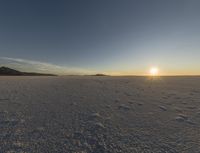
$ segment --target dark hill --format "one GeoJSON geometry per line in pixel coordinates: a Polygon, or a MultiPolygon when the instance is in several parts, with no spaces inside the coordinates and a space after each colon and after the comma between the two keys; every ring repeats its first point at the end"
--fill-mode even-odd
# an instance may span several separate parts
{"type": "Polygon", "coordinates": [[[107,76],[109,75],[103,74],[95,74],[95,76],[107,76]]]}
{"type": "Polygon", "coordinates": [[[6,67],[0,67],[0,75],[3,76],[56,76],[52,74],[35,73],[33,72],[28,73],[30,72],[22,72],[6,67]]]}

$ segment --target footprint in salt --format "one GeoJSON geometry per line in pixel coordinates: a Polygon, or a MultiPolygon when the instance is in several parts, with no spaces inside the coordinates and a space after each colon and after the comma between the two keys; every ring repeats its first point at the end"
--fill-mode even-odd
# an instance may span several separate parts
{"type": "Polygon", "coordinates": [[[164,106],[159,106],[159,108],[163,111],[167,111],[167,108],[164,106]]]}

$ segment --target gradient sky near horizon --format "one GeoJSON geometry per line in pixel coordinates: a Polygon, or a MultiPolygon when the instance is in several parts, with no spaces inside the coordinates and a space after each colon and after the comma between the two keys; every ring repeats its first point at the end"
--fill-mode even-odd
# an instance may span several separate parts
{"type": "Polygon", "coordinates": [[[71,73],[75,72],[86,73],[91,73],[95,72],[113,74],[124,74],[141,75],[146,74],[150,67],[155,66],[159,68],[162,75],[177,75],[181,74],[196,75],[200,75],[200,1],[198,0],[16,0],[0,0],[0,65],[10,65],[16,68],[18,67],[22,70],[35,71],[50,71],[59,67],[60,73],[71,73]]]}

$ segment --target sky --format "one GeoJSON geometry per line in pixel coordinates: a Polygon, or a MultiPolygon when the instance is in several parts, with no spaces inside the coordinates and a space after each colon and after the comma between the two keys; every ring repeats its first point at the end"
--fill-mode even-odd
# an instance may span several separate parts
{"type": "Polygon", "coordinates": [[[9,66],[23,71],[50,72],[58,74],[81,74],[104,73],[114,75],[146,75],[151,67],[158,67],[161,75],[200,75],[200,14],[200,0],[41,0],[0,0],[0,65],[9,66]]]}

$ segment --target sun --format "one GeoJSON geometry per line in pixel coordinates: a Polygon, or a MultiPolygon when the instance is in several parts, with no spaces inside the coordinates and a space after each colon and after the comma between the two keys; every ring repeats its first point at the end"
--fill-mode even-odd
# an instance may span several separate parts
{"type": "Polygon", "coordinates": [[[149,69],[151,70],[149,71],[151,76],[157,76],[159,72],[159,69],[157,67],[153,67],[149,69]]]}

